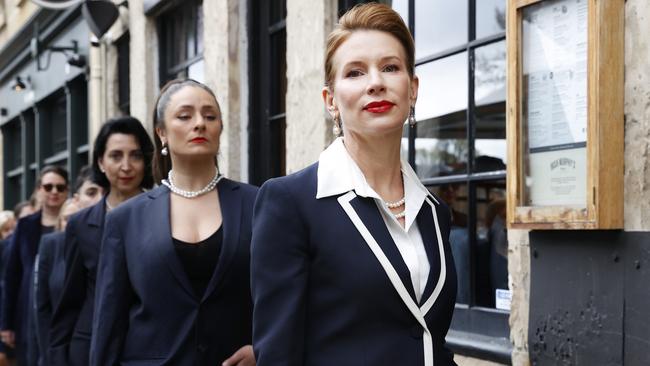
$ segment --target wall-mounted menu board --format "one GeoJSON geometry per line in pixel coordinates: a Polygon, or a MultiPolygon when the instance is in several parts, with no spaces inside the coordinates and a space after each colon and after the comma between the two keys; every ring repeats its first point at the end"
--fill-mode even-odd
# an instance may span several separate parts
{"type": "Polygon", "coordinates": [[[624,0],[509,0],[508,21],[508,162],[508,219],[510,227],[546,229],[598,229],[619,228],[623,227],[623,104],[624,0]]]}

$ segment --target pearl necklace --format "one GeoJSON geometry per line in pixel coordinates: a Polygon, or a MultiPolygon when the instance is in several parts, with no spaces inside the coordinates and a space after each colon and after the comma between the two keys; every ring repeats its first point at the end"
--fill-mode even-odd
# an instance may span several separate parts
{"type": "Polygon", "coordinates": [[[172,170],[170,170],[168,174],[168,180],[162,180],[162,184],[169,188],[172,192],[183,197],[188,198],[194,198],[200,196],[209,192],[216,188],[217,184],[224,177],[216,171],[215,175],[209,183],[203,188],[197,191],[187,191],[180,188],[175,185],[172,178],[172,170]]]}
{"type": "MultiPolygon", "coordinates": [[[[403,197],[403,198],[397,201],[392,202],[386,201],[384,202],[385,206],[391,209],[399,208],[405,204],[405,197],[403,197]]],[[[406,210],[403,211],[396,214],[392,213],[391,214],[398,220],[406,216],[406,210]]]]}
{"type": "Polygon", "coordinates": [[[385,201],[385,205],[389,208],[396,208],[400,207],[405,204],[405,197],[403,197],[403,198],[397,201],[393,202],[385,201]]]}

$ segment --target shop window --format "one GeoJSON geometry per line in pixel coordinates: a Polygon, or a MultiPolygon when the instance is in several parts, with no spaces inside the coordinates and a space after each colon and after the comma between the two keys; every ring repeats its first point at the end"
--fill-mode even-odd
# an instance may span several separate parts
{"type": "Polygon", "coordinates": [[[509,325],[509,300],[507,263],[506,198],[505,86],[506,64],[505,41],[506,0],[465,0],[461,1],[429,0],[386,0],[406,21],[414,35],[416,50],[416,70],[420,83],[416,112],[417,125],[413,128],[406,126],[403,136],[403,149],[424,185],[449,204],[453,217],[450,241],[458,274],[457,303],[448,341],[453,351],[477,357],[510,363],[509,325]]]}
{"type": "Polygon", "coordinates": [[[191,0],[173,8],[162,14],[158,19],[158,30],[160,45],[160,80],[161,86],[171,79],[188,77],[201,82],[204,82],[203,59],[203,13],[202,0],[191,0]]]}
{"type": "Polygon", "coordinates": [[[130,64],[129,66],[130,58],[130,37],[129,33],[125,33],[114,43],[117,50],[118,88],[118,107],[123,115],[130,115],[130,64]]]}
{"type": "Polygon", "coordinates": [[[249,136],[249,171],[250,181],[255,184],[260,184],[269,178],[284,175],[286,171],[286,143],[285,139],[286,121],[285,111],[287,86],[286,69],[286,0],[271,0],[269,1],[251,2],[251,50],[251,89],[250,98],[251,114],[249,136]]]}

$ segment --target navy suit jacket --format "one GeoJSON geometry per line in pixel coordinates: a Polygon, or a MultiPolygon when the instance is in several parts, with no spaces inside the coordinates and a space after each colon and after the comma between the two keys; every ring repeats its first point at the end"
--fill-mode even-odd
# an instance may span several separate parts
{"type": "Polygon", "coordinates": [[[35,287],[36,333],[37,337],[39,354],[43,365],[50,365],[48,357],[49,334],[53,310],[60,297],[64,281],[65,270],[63,258],[63,251],[65,243],[65,232],[56,232],[48,234],[42,236],[38,252],[38,258],[35,269],[35,277],[36,275],[35,287]]]}
{"type": "Polygon", "coordinates": [[[0,328],[15,331],[16,335],[16,344],[24,349],[17,348],[17,352],[24,353],[27,342],[28,321],[31,305],[29,301],[30,297],[31,282],[35,258],[36,257],[41,236],[41,211],[20,219],[15,230],[10,243],[5,272],[5,284],[3,288],[3,300],[1,323],[0,328]]]}
{"type": "Polygon", "coordinates": [[[107,214],[98,271],[90,366],[134,365],[219,365],[241,347],[251,343],[252,304],[249,283],[250,244],[252,211],[257,188],[223,178],[217,185],[223,220],[223,242],[216,268],[202,298],[197,297],[174,247],[170,227],[170,190],[163,185],[123,204],[107,214]]]}
{"type": "Polygon", "coordinates": [[[61,298],[55,309],[50,330],[49,355],[49,360],[52,366],[88,366],[89,359],[95,290],[96,274],[105,215],[105,198],[98,203],[79,212],[72,217],[66,227],[65,242],[65,280],[61,294],[61,298]]]}
{"type": "Polygon", "coordinates": [[[374,199],[357,196],[353,191],[341,195],[316,199],[318,163],[295,174],[267,181],[261,188],[255,205],[251,260],[254,313],[253,345],[259,366],[365,366],[426,365],[435,362],[435,366],[453,365],[453,355],[445,347],[445,340],[455,304],[456,278],[449,242],[450,214],[446,205],[432,196],[423,205],[416,219],[430,264],[430,273],[420,304],[416,302],[409,271],[389,233],[374,199]],[[432,206],[437,214],[434,221],[432,206]]]}

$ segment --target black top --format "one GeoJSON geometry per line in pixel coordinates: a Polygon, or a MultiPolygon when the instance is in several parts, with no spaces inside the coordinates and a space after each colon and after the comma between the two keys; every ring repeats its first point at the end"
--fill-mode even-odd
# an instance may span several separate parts
{"type": "Polygon", "coordinates": [[[41,224],[41,235],[49,234],[50,233],[54,232],[55,228],[54,226],[46,226],[41,224]]]}
{"type": "Polygon", "coordinates": [[[199,243],[189,243],[173,238],[174,247],[197,297],[202,298],[215,270],[220,255],[223,239],[222,226],[210,236],[199,243]]]}

